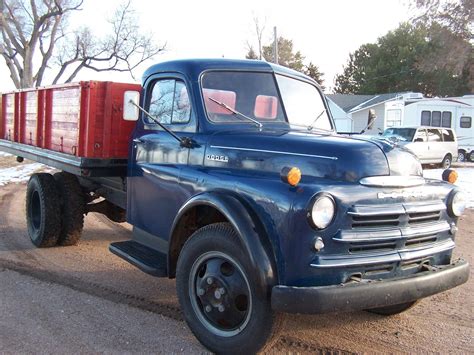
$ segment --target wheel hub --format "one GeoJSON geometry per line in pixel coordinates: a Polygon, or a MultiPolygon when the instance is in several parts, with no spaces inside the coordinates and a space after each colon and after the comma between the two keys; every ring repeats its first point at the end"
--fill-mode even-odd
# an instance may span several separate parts
{"type": "Polygon", "coordinates": [[[196,302],[197,310],[211,326],[217,328],[219,331],[230,332],[241,329],[248,319],[249,313],[251,309],[250,292],[247,280],[236,265],[231,261],[223,257],[212,257],[204,260],[195,268],[194,279],[194,293],[196,302]]]}

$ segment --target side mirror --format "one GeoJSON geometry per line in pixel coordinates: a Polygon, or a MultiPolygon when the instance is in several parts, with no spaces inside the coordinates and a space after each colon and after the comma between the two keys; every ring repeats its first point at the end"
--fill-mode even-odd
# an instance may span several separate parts
{"type": "Polygon", "coordinates": [[[369,109],[368,116],[368,118],[367,129],[371,129],[377,117],[374,109],[369,109]]]}
{"type": "Polygon", "coordinates": [[[137,121],[139,116],[139,110],[137,106],[139,105],[139,99],[140,93],[136,91],[125,91],[124,93],[123,110],[123,119],[127,121],[137,121]]]}

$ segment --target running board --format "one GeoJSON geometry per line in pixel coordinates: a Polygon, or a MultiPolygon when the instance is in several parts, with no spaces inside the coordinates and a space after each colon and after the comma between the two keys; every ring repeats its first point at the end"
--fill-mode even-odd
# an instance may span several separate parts
{"type": "Polygon", "coordinates": [[[131,240],[127,241],[110,243],[109,251],[118,256],[148,274],[158,277],[168,277],[167,268],[167,259],[166,255],[159,252],[135,241],[131,240]]]}

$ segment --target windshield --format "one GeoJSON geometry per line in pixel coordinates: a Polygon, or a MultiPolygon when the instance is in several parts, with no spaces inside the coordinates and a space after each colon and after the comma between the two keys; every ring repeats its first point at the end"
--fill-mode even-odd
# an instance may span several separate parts
{"type": "Polygon", "coordinates": [[[386,137],[395,137],[403,141],[409,141],[411,142],[415,133],[416,129],[414,128],[389,128],[384,131],[383,136],[386,137]]]}
{"type": "Polygon", "coordinates": [[[318,89],[314,86],[308,83],[280,75],[276,75],[283,102],[288,118],[289,123],[295,125],[304,126],[308,128],[328,130],[332,129],[331,123],[325,107],[323,99],[318,89]]]}
{"type": "Polygon", "coordinates": [[[202,80],[202,93],[207,114],[210,121],[218,123],[246,123],[253,124],[252,119],[261,123],[282,122],[318,129],[331,130],[332,128],[321,94],[315,86],[292,78],[276,75],[276,81],[273,73],[240,72],[234,71],[217,71],[205,73],[202,80]]]}
{"type": "Polygon", "coordinates": [[[214,122],[236,123],[249,122],[248,118],[262,122],[286,122],[273,75],[269,73],[233,72],[210,72],[205,74],[202,81],[202,92],[207,113],[210,120],[214,122]]]}

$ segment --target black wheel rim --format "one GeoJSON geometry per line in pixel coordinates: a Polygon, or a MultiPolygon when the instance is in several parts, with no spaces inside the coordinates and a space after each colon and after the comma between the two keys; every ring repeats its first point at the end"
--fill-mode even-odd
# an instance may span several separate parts
{"type": "Polygon", "coordinates": [[[214,251],[203,254],[195,261],[191,269],[189,283],[189,293],[193,309],[200,322],[205,326],[207,330],[218,336],[229,337],[239,334],[247,325],[252,311],[252,299],[248,279],[239,264],[231,257],[221,252],[214,251]]]}
{"type": "Polygon", "coordinates": [[[38,191],[34,191],[32,192],[30,205],[29,212],[31,224],[34,230],[38,230],[40,229],[41,221],[41,206],[40,197],[38,191]]]}

